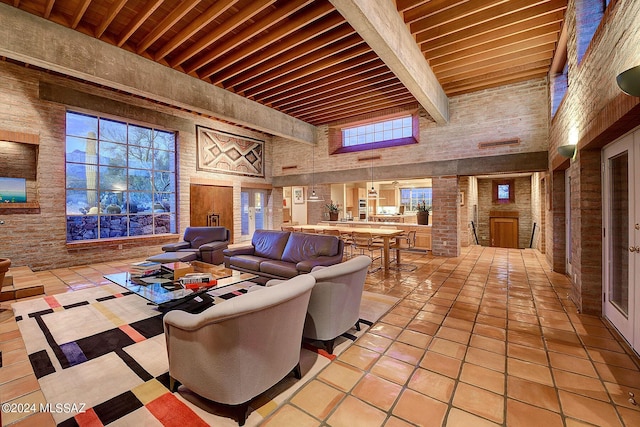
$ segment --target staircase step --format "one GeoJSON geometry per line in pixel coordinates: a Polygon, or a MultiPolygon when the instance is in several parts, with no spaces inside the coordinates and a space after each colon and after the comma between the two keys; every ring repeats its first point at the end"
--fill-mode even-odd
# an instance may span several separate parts
{"type": "Polygon", "coordinates": [[[10,268],[5,276],[0,293],[0,301],[6,301],[30,297],[44,294],[44,286],[41,281],[33,271],[27,266],[10,268]]]}

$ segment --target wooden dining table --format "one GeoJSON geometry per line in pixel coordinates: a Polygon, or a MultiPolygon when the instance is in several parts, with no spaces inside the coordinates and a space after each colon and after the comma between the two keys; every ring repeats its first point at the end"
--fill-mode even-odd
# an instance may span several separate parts
{"type": "MultiPolygon", "coordinates": [[[[373,236],[380,237],[383,241],[383,261],[385,273],[389,271],[390,265],[390,258],[391,242],[404,233],[404,230],[387,228],[359,228],[338,226],[320,225],[298,225],[293,228],[302,230],[307,229],[311,229],[317,232],[329,229],[333,230],[337,230],[343,233],[350,233],[354,231],[367,233],[371,233],[373,236]]],[[[400,250],[396,248],[396,262],[400,264],[400,250]]]]}

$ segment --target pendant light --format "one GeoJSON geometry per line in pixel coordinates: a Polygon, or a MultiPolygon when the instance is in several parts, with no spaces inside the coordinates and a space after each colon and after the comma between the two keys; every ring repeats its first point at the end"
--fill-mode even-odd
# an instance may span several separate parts
{"type": "Polygon", "coordinates": [[[317,195],[316,191],[315,190],[315,145],[316,144],[312,145],[312,179],[311,194],[307,197],[307,202],[323,202],[324,200],[322,196],[317,195]]]}
{"type": "Polygon", "coordinates": [[[371,157],[370,155],[371,161],[371,189],[368,190],[368,199],[376,199],[378,196],[378,194],[374,187],[374,183],[373,162],[374,158],[373,153],[373,142],[371,142],[371,157]]]}

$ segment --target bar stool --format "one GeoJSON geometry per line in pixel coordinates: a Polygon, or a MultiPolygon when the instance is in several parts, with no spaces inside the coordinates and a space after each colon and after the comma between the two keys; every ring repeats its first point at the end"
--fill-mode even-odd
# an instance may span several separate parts
{"type": "Polygon", "coordinates": [[[369,256],[372,260],[372,265],[375,260],[379,259],[381,264],[377,267],[368,269],[368,273],[373,273],[383,269],[383,246],[373,242],[373,237],[371,233],[367,232],[362,232],[352,231],[352,249],[359,251],[363,256],[367,251],[369,256]],[[375,251],[379,251],[379,255],[374,255],[375,251]]]}

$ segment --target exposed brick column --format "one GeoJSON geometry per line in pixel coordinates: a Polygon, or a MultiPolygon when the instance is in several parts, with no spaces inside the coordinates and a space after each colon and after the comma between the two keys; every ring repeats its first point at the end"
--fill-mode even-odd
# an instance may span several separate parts
{"type": "Polygon", "coordinates": [[[553,233],[552,244],[549,251],[547,251],[547,258],[554,271],[560,273],[566,273],[565,257],[566,247],[565,237],[566,233],[565,222],[565,170],[555,170],[552,175],[551,187],[549,191],[551,191],[551,218],[553,229],[553,233]]]}
{"type": "Polygon", "coordinates": [[[433,214],[432,237],[432,253],[438,256],[455,257],[460,255],[460,241],[458,237],[458,227],[460,214],[459,209],[458,192],[459,194],[458,179],[456,176],[443,176],[432,178],[432,191],[433,197],[432,202],[433,214]]]}
{"type": "Polygon", "coordinates": [[[572,185],[571,203],[573,214],[575,205],[579,211],[572,230],[574,242],[582,243],[573,245],[573,260],[572,264],[575,281],[574,286],[580,294],[581,306],[578,306],[584,314],[602,315],[602,204],[601,154],[600,150],[581,150],[578,157],[580,171],[577,186],[572,185]]]}

